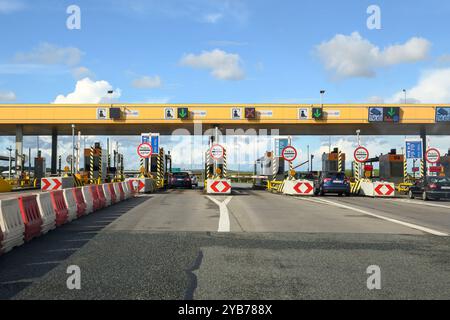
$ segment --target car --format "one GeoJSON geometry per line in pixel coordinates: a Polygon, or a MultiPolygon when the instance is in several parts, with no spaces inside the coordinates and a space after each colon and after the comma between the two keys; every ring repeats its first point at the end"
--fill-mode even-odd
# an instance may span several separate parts
{"type": "Polygon", "coordinates": [[[185,172],[176,172],[178,173],[173,173],[171,177],[169,179],[169,186],[172,188],[192,188],[192,181],[190,176],[189,173],[185,172]]]}
{"type": "Polygon", "coordinates": [[[192,174],[191,176],[190,174],[192,185],[192,187],[198,188],[198,180],[197,176],[192,174]]]}
{"type": "Polygon", "coordinates": [[[344,195],[349,196],[351,192],[349,179],[346,177],[344,173],[334,172],[321,172],[318,178],[315,182],[315,194],[323,196],[324,195],[330,193],[338,194],[340,196],[344,195]]]}
{"type": "Polygon", "coordinates": [[[409,192],[409,198],[413,199],[417,197],[421,197],[424,201],[431,200],[450,199],[450,177],[427,177],[425,180],[423,179],[417,181],[414,185],[410,187],[409,192]]]}

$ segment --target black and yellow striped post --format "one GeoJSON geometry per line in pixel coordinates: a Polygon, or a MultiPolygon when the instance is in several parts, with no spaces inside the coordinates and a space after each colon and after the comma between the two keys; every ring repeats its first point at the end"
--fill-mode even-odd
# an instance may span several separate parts
{"type": "Polygon", "coordinates": [[[97,184],[102,184],[103,176],[103,171],[102,154],[102,150],[101,147],[98,151],[98,164],[99,170],[98,175],[97,184]]]}
{"type": "Polygon", "coordinates": [[[343,155],[341,150],[338,150],[338,171],[339,173],[343,171],[343,163],[342,159],[343,155]]]}
{"type": "Polygon", "coordinates": [[[359,163],[355,161],[353,162],[354,168],[354,176],[356,181],[359,181],[360,179],[360,163],[359,163]]]}
{"type": "Polygon", "coordinates": [[[93,183],[95,178],[94,177],[94,147],[91,146],[90,151],[90,155],[89,162],[90,160],[89,171],[89,183],[93,183]]]}
{"type": "Polygon", "coordinates": [[[124,173],[124,158],[122,153],[120,156],[120,180],[123,181],[125,180],[124,173]]]}
{"type": "Polygon", "coordinates": [[[425,177],[425,164],[423,159],[421,159],[420,168],[420,177],[423,178],[425,177]]]}
{"type": "Polygon", "coordinates": [[[163,160],[164,162],[164,151],[161,147],[157,156],[157,182],[158,188],[163,188],[164,186],[164,176],[163,171],[164,165],[163,160]]]}
{"type": "Polygon", "coordinates": [[[140,158],[140,170],[139,168],[140,176],[138,177],[143,178],[144,178],[145,174],[145,163],[144,165],[145,161],[144,158],[140,158]]]}
{"type": "Polygon", "coordinates": [[[277,159],[274,152],[272,154],[272,172],[273,174],[272,181],[275,182],[277,178],[278,170],[279,169],[278,166],[277,159]]]}
{"type": "Polygon", "coordinates": [[[408,165],[406,156],[404,155],[403,172],[404,177],[404,181],[405,183],[409,181],[408,176],[408,165]]]}
{"type": "Polygon", "coordinates": [[[224,149],[223,160],[223,169],[222,174],[223,178],[227,179],[227,151],[228,150],[224,149]]]}

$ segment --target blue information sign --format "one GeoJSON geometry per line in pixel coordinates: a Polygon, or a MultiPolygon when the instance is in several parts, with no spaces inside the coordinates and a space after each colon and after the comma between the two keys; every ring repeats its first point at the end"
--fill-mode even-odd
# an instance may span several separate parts
{"type": "Polygon", "coordinates": [[[406,155],[407,159],[418,159],[422,158],[423,154],[422,147],[422,141],[418,140],[416,141],[406,141],[406,155]]]}
{"type": "Polygon", "coordinates": [[[277,138],[279,139],[275,139],[275,152],[276,152],[275,156],[280,157],[281,157],[282,152],[288,145],[289,147],[289,139],[287,138],[277,138]]]}
{"type": "Polygon", "coordinates": [[[157,135],[152,135],[151,138],[151,144],[154,155],[155,154],[159,153],[159,134],[157,135]]]}
{"type": "Polygon", "coordinates": [[[436,122],[450,122],[450,107],[437,107],[436,110],[436,122]]]}

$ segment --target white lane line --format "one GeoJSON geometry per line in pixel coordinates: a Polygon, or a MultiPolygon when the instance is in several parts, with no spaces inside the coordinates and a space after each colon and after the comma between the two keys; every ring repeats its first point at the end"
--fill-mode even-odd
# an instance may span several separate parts
{"type": "Polygon", "coordinates": [[[302,198],[305,200],[317,203],[321,203],[350,210],[357,212],[374,217],[387,221],[398,224],[427,233],[438,236],[448,237],[449,234],[425,227],[391,218],[368,212],[368,211],[349,206],[331,201],[323,199],[310,199],[302,198]]]}
{"type": "Polygon", "coordinates": [[[450,209],[450,206],[448,206],[440,204],[432,203],[424,201],[411,200],[405,199],[387,199],[387,200],[395,202],[395,201],[400,202],[411,204],[426,206],[443,208],[450,209]]]}
{"type": "Polygon", "coordinates": [[[232,196],[227,197],[223,202],[221,202],[210,196],[206,197],[215,203],[215,204],[219,206],[220,214],[218,230],[218,232],[230,232],[230,223],[229,212],[227,207],[228,203],[232,200],[232,196]]]}

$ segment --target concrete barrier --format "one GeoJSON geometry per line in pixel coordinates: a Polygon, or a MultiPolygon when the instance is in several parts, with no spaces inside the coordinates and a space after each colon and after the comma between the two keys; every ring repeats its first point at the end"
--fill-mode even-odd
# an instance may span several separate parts
{"type": "Polygon", "coordinates": [[[0,239],[0,254],[8,252],[14,248],[23,244],[24,242],[25,225],[24,224],[19,206],[19,203],[17,199],[11,199],[7,200],[0,200],[0,232],[2,235],[2,239],[0,239]]]}
{"type": "Polygon", "coordinates": [[[382,198],[391,197],[395,197],[395,185],[394,183],[378,181],[374,182],[366,180],[365,180],[361,182],[360,191],[361,189],[360,194],[364,196],[371,197],[384,197],[382,198]]]}
{"type": "Polygon", "coordinates": [[[314,194],[314,182],[306,180],[285,180],[283,186],[282,190],[283,194],[297,196],[313,196],[314,194]]]}
{"type": "Polygon", "coordinates": [[[93,199],[91,193],[89,189],[89,186],[86,186],[81,188],[84,201],[86,205],[86,209],[85,213],[86,215],[91,214],[94,210],[94,204],[93,199]]]}
{"type": "Polygon", "coordinates": [[[68,222],[70,222],[78,218],[77,209],[77,205],[76,201],[74,197],[73,189],[65,189],[63,192],[64,199],[68,212],[68,222]]]}
{"type": "Polygon", "coordinates": [[[56,228],[56,214],[52,202],[50,193],[42,193],[37,196],[37,201],[39,209],[40,214],[42,219],[42,229],[41,227],[42,234],[48,233],[50,231],[56,228]]]}
{"type": "Polygon", "coordinates": [[[136,191],[138,193],[153,193],[155,190],[156,186],[154,182],[154,179],[148,178],[135,178],[128,180],[133,183],[133,187],[136,191]]]}

